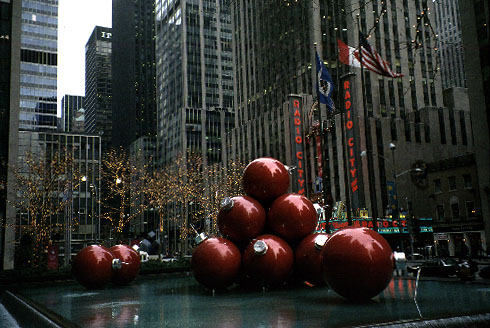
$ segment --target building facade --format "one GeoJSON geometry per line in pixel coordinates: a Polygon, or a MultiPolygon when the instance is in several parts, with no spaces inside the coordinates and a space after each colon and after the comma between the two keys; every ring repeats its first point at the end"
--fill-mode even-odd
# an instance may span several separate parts
{"type": "Polygon", "coordinates": [[[217,149],[223,150],[223,146],[208,147],[206,137],[210,131],[206,132],[207,125],[214,120],[212,119],[206,123],[205,118],[220,113],[229,112],[233,104],[233,84],[231,50],[231,19],[226,1],[218,0],[209,1],[197,0],[178,1],[170,0],[158,0],[155,7],[156,22],[157,111],[158,117],[157,155],[159,164],[167,163],[189,149],[198,149],[209,162],[215,162],[220,156],[216,155],[217,149]],[[197,126],[204,128],[197,130],[197,126]]]}
{"type": "Polygon", "coordinates": [[[449,1],[434,1],[435,25],[436,32],[438,36],[438,54],[439,66],[441,71],[442,85],[444,89],[452,87],[467,87],[464,65],[465,48],[463,44],[459,5],[459,1],[455,0],[449,1]]]}
{"type": "MultiPolygon", "coordinates": [[[[19,166],[20,170],[26,169],[25,162],[25,156],[29,153],[37,156],[37,160],[50,162],[52,154],[67,152],[72,156],[80,174],[81,179],[76,188],[61,190],[59,197],[67,197],[69,200],[64,211],[53,216],[50,221],[53,242],[60,246],[60,253],[68,255],[64,257],[64,263],[68,264],[71,257],[84,247],[101,240],[100,209],[100,190],[101,144],[101,137],[93,135],[48,132],[21,131],[19,135],[19,166]],[[61,227],[57,232],[55,226],[61,227]]],[[[20,208],[17,214],[16,240],[19,241],[25,228],[29,223],[29,216],[20,208]]]]}
{"type": "Polygon", "coordinates": [[[83,106],[84,96],[66,95],[62,99],[61,105],[62,111],[62,116],[61,120],[62,124],[62,132],[70,132],[83,133],[84,131],[83,121],[81,118],[85,111],[83,106]]]}
{"type": "Polygon", "coordinates": [[[113,104],[113,141],[115,147],[129,148],[131,143],[141,137],[156,138],[156,78],[155,55],[155,1],[136,0],[112,1],[112,82],[113,104]]]}
{"type": "Polygon", "coordinates": [[[15,180],[13,174],[8,168],[13,166],[17,163],[19,122],[20,92],[20,73],[21,19],[22,7],[19,1],[2,0],[0,4],[0,182],[0,268],[5,270],[14,268],[14,258],[15,220],[15,209],[12,205],[15,200],[15,180]]]}
{"type": "Polygon", "coordinates": [[[112,41],[112,30],[109,28],[96,26],[93,31],[85,47],[85,100],[84,104],[85,108],[85,133],[101,135],[102,140],[102,151],[105,152],[112,147],[112,74],[111,63],[112,41]]]}
{"type": "Polygon", "coordinates": [[[488,54],[490,50],[490,7],[488,3],[484,1],[474,0],[459,0],[463,35],[463,40],[466,48],[471,51],[471,55],[465,56],[465,66],[467,77],[467,83],[476,150],[475,155],[476,164],[479,174],[478,186],[481,197],[482,209],[482,214],[484,218],[487,243],[490,239],[490,151],[488,145],[490,142],[489,132],[490,126],[490,60],[488,54]]]}
{"type": "Polygon", "coordinates": [[[22,2],[21,50],[20,55],[21,64],[20,71],[20,98],[19,129],[24,130],[48,130],[55,131],[57,127],[57,57],[58,45],[57,41],[58,29],[58,0],[46,0],[38,1],[28,0],[22,2]]]}
{"type": "Polygon", "coordinates": [[[311,131],[315,146],[307,164],[307,181],[313,191],[313,182],[322,179],[328,206],[340,200],[349,202],[354,216],[358,209],[367,208],[370,217],[385,217],[387,207],[402,208],[401,202],[393,204],[388,188],[395,185],[398,199],[405,199],[414,204],[412,216],[431,217],[433,205],[416,206],[425,196],[428,181],[413,173],[428,163],[474,152],[468,103],[452,108],[444,107],[441,81],[437,63],[437,37],[431,26],[435,25],[434,7],[432,1],[349,1],[333,2],[313,0],[297,2],[287,1],[279,3],[271,1],[235,1],[231,3],[233,30],[233,50],[235,82],[235,114],[237,128],[232,156],[248,161],[260,156],[276,156],[282,161],[288,161],[283,146],[274,151],[268,144],[276,137],[286,143],[289,137],[285,132],[267,126],[279,119],[274,112],[290,93],[312,95],[316,99],[316,77],[315,49],[332,77],[334,85],[333,98],[336,108],[330,113],[320,104],[320,110],[310,106],[305,108],[313,119],[322,122],[323,129],[318,132],[307,126],[304,133],[311,131]],[[359,68],[345,65],[338,60],[338,38],[353,48],[359,46],[359,30],[363,33],[372,47],[390,64],[393,72],[404,75],[399,78],[385,77],[365,69],[362,74],[359,68]]]}

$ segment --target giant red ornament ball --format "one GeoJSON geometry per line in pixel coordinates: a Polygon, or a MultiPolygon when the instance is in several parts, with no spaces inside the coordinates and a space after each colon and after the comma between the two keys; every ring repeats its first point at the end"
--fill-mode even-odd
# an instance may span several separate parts
{"type": "Polygon", "coordinates": [[[192,255],[191,268],[195,278],[201,284],[210,289],[223,289],[231,285],[239,272],[241,265],[241,254],[238,248],[230,241],[224,238],[217,237],[208,238],[203,241],[197,246],[192,255]]]}
{"type": "Polygon", "coordinates": [[[293,251],[287,242],[277,236],[269,234],[265,234],[253,239],[245,249],[243,253],[243,268],[245,273],[252,279],[259,284],[266,286],[278,285],[286,281],[292,270],[294,259],[293,251]]]}
{"type": "Polygon", "coordinates": [[[327,233],[315,233],[307,236],[300,242],[295,251],[295,268],[300,278],[314,285],[319,286],[325,285],[322,272],[322,250],[329,236],[327,233]]]}
{"type": "Polygon", "coordinates": [[[346,228],[338,231],[331,235],[323,248],[322,254],[323,258],[322,263],[322,268],[325,280],[334,291],[345,298],[356,300],[367,300],[381,293],[387,286],[392,278],[394,266],[394,257],[390,246],[386,240],[378,233],[368,228],[346,228]]]}
{"type": "Polygon", "coordinates": [[[246,242],[261,234],[264,228],[266,220],[266,214],[264,209],[258,201],[248,196],[237,196],[239,197],[227,198],[222,202],[222,206],[219,212],[217,221],[220,232],[232,241],[238,243],[246,242]]]}
{"type": "Polygon", "coordinates": [[[80,284],[89,289],[96,289],[103,288],[112,279],[113,273],[112,265],[114,258],[110,251],[105,247],[98,245],[92,245],[84,248],[73,258],[72,267],[72,272],[75,278],[80,284]]]}
{"type": "Polygon", "coordinates": [[[138,274],[140,270],[141,261],[139,254],[135,250],[130,247],[126,245],[115,245],[108,250],[113,254],[114,258],[120,260],[114,267],[113,265],[114,272],[112,280],[115,284],[121,285],[125,285],[130,283],[138,274]]]}
{"type": "Polygon", "coordinates": [[[243,175],[243,186],[245,193],[262,203],[269,203],[279,196],[287,192],[289,185],[289,173],[285,166],[278,160],[265,157],[256,159],[249,163],[245,169],[243,175]]]}
{"type": "Polygon", "coordinates": [[[307,198],[298,194],[285,194],[274,200],[269,209],[267,216],[267,223],[272,232],[290,242],[298,241],[302,239],[313,232],[317,224],[317,213],[311,201],[307,198]]]}

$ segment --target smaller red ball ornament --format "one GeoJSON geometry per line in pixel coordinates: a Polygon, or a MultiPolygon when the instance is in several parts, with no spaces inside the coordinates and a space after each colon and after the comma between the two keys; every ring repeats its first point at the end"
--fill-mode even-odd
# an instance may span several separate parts
{"type": "Polygon", "coordinates": [[[203,237],[204,240],[196,247],[192,255],[191,265],[191,269],[196,280],[209,289],[223,289],[229,286],[233,283],[239,272],[241,265],[241,254],[238,248],[230,241],[222,237],[207,238],[203,237]]]}
{"type": "Polygon", "coordinates": [[[311,234],[304,238],[297,247],[295,253],[295,268],[300,277],[311,284],[319,286],[325,285],[322,272],[322,250],[329,236],[327,233],[317,233],[315,234],[311,234]]]}
{"type": "Polygon", "coordinates": [[[289,187],[289,173],[285,166],[279,161],[273,158],[263,157],[254,160],[248,164],[243,173],[243,185],[245,193],[249,195],[265,205],[269,203],[282,194],[286,193],[289,187]]]}
{"type": "Polygon", "coordinates": [[[299,241],[308,235],[312,233],[317,225],[317,213],[311,201],[307,198],[298,194],[286,194],[277,198],[272,204],[267,215],[267,222],[271,231],[289,242],[299,241]]]}
{"type": "Polygon", "coordinates": [[[339,230],[330,236],[322,250],[322,267],[324,278],[330,287],[337,293],[345,298],[357,300],[367,300],[381,293],[388,285],[392,278],[394,266],[394,256],[390,246],[386,240],[378,233],[370,229],[364,228],[352,228],[339,230]]]}
{"type": "Polygon", "coordinates": [[[219,212],[217,221],[220,232],[232,241],[238,243],[246,242],[261,234],[264,228],[266,220],[266,214],[264,209],[260,203],[254,199],[248,196],[237,196],[239,197],[225,198],[222,203],[222,206],[219,212]]]}
{"type": "Polygon", "coordinates": [[[245,249],[243,253],[243,262],[244,272],[253,280],[259,284],[265,286],[274,285],[278,285],[286,281],[292,270],[294,259],[293,251],[286,241],[274,235],[266,234],[253,239],[245,249]]]}
{"type": "Polygon", "coordinates": [[[141,262],[139,254],[135,250],[130,247],[126,245],[115,245],[109,249],[109,250],[117,261],[113,265],[114,272],[112,280],[114,284],[123,285],[129,284],[139,274],[141,262]]]}
{"type": "Polygon", "coordinates": [[[99,289],[104,287],[112,279],[113,273],[112,265],[114,258],[111,252],[105,247],[97,245],[92,245],[84,248],[73,258],[72,265],[72,272],[75,278],[80,284],[89,289],[99,289]]]}

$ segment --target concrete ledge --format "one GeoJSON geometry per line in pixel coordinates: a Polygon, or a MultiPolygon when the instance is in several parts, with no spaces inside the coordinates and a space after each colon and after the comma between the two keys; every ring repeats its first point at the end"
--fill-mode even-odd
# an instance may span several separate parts
{"type": "Polygon", "coordinates": [[[10,291],[6,291],[1,295],[0,300],[3,305],[21,327],[46,328],[59,328],[63,327],[70,328],[80,328],[78,326],[48,309],[43,308],[39,305],[19,295],[14,294],[10,291]]]}
{"type": "Polygon", "coordinates": [[[439,319],[427,320],[422,319],[413,321],[405,321],[380,324],[364,326],[355,326],[358,328],[372,328],[376,327],[395,328],[459,328],[463,327],[468,328],[486,328],[490,327],[490,313],[486,313],[484,314],[480,314],[439,319]]]}

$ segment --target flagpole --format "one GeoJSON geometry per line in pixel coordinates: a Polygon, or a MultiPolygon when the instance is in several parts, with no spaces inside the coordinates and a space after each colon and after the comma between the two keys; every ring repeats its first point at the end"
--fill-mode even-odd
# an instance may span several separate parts
{"type": "Polygon", "coordinates": [[[360,43],[361,37],[361,33],[360,15],[357,15],[358,30],[359,32],[358,36],[359,48],[360,66],[361,78],[362,100],[364,119],[365,140],[366,144],[366,157],[368,169],[368,178],[369,190],[371,201],[371,208],[372,216],[373,228],[376,232],[378,230],[377,223],[377,219],[378,215],[377,210],[377,202],[374,172],[372,153],[372,144],[370,131],[369,126],[369,122],[366,103],[365,86],[363,68],[363,64],[362,47],[360,43]]]}
{"type": "MultiPolygon", "coordinates": [[[[319,123],[321,148],[322,164],[322,184],[323,208],[326,222],[325,227],[326,233],[330,233],[329,221],[332,215],[332,205],[331,188],[329,178],[326,174],[326,170],[327,166],[325,165],[326,161],[326,146],[324,129],[324,125],[321,105],[318,88],[319,83],[318,78],[318,72],[315,76],[317,93],[317,97],[319,113],[319,123]]],[[[315,53],[315,63],[317,62],[316,58],[317,52],[317,44],[315,41],[314,45],[315,53]]]]}

